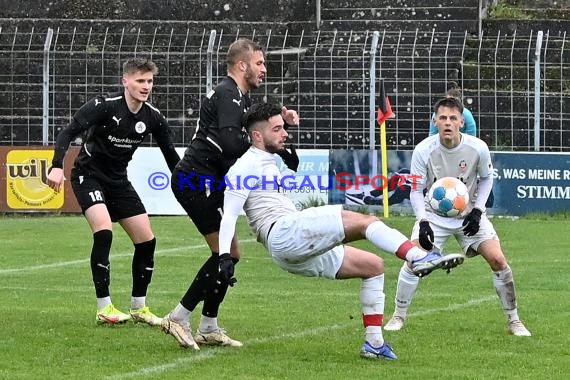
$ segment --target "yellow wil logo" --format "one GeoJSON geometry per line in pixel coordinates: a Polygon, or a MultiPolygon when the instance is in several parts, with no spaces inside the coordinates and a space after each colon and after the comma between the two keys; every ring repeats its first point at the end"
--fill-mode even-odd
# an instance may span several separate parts
{"type": "Polygon", "coordinates": [[[14,150],[7,154],[6,170],[7,188],[7,203],[10,208],[15,209],[57,209],[62,207],[64,202],[64,194],[63,190],[57,193],[47,186],[47,175],[49,167],[49,163],[53,155],[53,151],[49,150],[14,150]]]}

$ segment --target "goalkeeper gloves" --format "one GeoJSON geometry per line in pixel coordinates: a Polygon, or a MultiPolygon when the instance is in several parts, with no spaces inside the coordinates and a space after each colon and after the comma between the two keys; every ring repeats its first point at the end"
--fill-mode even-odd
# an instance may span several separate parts
{"type": "Polygon", "coordinates": [[[237,280],[234,276],[235,263],[229,253],[225,253],[219,256],[219,273],[218,275],[220,280],[228,285],[233,287],[237,280]]]}
{"type": "Polygon", "coordinates": [[[293,145],[292,144],[290,148],[291,152],[287,151],[287,149],[284,149],[276,153],[282,158],[282,159],[286,166],[293,171],[296,172],[298,168],[299,164],[299,158],[293,145]]]}
{"type": "Polygon", "coordinates": [[[478,233],[480,226],[480,222],[482,213],[481,209],[473,208],[469,214],[465,217],[462,224],[464,233],[464,235],[469,236],[473,236],[478,233]]]}
{"type": "Polygon", "coordinates": [[[419,224],[420,227],[419,232],[419,242],[421,247],[426,250],[431,251],[433,248],[434,234],[432,228],[427,220],[422,220],[419,224]]]}

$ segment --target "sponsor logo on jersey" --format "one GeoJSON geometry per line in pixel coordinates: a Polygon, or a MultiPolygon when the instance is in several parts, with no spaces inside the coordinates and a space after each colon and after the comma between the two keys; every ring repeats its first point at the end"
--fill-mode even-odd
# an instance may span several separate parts
{"type": "Polygon", "coordinates": [[[238,106],[241,106],[241,101],[243,100],[232,99],[232,102],[236,103],[238,106]]]}
{"type": "Polygon", "coordinates": [[[466,161],[462,159],[459,163],[459,169],[462,171],[460,172],[465,172],[467,169],[467,165],[466,161]]]}
{"type": "Polygon", "coordinates": [[[119,126],[120,120],[123,118],[118,118],[115,116],[113,116],[112,119],[116,122],[117,126],[119,126]]]}
{"type": "Polygon", "coordinates": [[[144,133],[146,130],[146,126],[144,122],[140,121],[135,124],[135,131],[140,134],[144,133]]]}

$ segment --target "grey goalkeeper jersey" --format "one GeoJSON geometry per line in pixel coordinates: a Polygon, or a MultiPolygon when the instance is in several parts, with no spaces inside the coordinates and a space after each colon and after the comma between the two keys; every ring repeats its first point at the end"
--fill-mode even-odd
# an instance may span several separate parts
{"type": "Polygon", "coordinates": [[[272,224],[278,219],[284,215],[297,212],[295,205],[282,190],[282,175],[292,175],[291,170],[281,173],[277,165],[274,154],[263,151],[251,146],[248,151],[241,156],[229,170],[225,178],[226,188],[224,195],[224,209],[222,221],[220,227],[220,253],[230,252],[231,240],[235,231],[235,222],[242,208],[246,215],[250,227],[256,235],[259,242],[266,246],[266,238],[272,224]]]}
{"type": "MultiPolygon", "coordinates": [[[[465,183],[469,191],[470,204],[469,211],[477,198],[478,186],[478,178],[485,178],[492,176],[493,170],[489,149],[484,141],[469,135],[461,134],[461,142],[456,148],[449,149],[441,145],[439,135],[434,135],[425,139],[416,146],[412,155],[411,168],[411,175],[415,175],[419,178],[416,183],[416,188],[411,191],[422,191],[430,188],[435,181],[444,177],[455,177],[465,183]]],[[[430,208],[425,199],[425,211],[430,213],[430,208]]],[[[449,222],[449,218],[444,218],[449,222]]]]}

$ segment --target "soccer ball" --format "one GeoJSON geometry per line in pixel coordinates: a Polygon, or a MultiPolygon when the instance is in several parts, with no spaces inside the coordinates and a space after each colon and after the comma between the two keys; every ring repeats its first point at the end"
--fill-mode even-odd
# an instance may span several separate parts
{"type": "Polygon", "coordinates": [[[437,214],[444,217],[454,217],[462,215],[467,208],[469,201],[469,194],[466,185],[458,179],[453,177],[445,177],[436,181],[431,187],[428,193],[428,202],[433,211],[437,214]]]}

